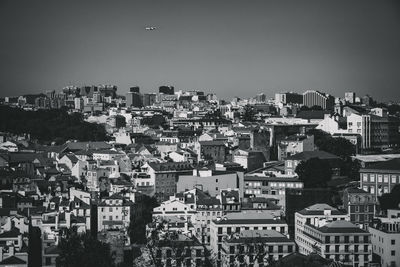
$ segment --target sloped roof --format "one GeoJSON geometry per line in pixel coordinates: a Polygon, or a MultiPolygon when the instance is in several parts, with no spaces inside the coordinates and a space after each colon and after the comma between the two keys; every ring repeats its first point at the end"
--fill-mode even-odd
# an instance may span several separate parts
{"type": "Polygon", "coordinates": [[[0,265],[13,265],[26,264],[26,261],[23,260],[15,256],[10,256],[12,257],[9,257],[0,262],[0,265]]]}
{"type": "Polygon", "coordinates": [[[320,231],[326,233],[368,233],[352,223],[348,221],[342,220],[338,220],[327,224],[319,228],[320,231]]]}
{"type": "Polygon", "coordinates": [[[400,171],[400,158],[395,158],[387,161],[381,162],[374,164],[371,165],[366,168],[360,170],[360,171],[375,170],[383,170],[396,171],[400,171]]]}
{"type": "Polygon", "coordinates": [[[312,205],[304,209],[299,211],[298,213],[305,215],[324,215],[324,211],[326,210],[330,210],[332,215],[344,215],[347,213],[342,212],[335,208],[325,203],[319,203],[312,205]]]}

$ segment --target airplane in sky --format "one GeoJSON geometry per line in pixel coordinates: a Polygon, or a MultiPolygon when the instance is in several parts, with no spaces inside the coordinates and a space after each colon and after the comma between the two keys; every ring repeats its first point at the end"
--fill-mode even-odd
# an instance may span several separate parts
{"type": "Polygon", "coordinates": [[[146,27],[145,30],[152,31],[152,30],[156,30],[157,28],[153,26],[149,27],[146,27]]]}

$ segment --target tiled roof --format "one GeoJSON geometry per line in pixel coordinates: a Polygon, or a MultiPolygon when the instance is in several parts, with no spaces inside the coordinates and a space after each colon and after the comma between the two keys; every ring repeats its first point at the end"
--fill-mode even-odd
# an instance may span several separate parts
{"type": "Polygon", "coordinates": [[[223,141],[216,140],[214,141],[201,141],[199,142],[201,146],[225,146],[225,142],[223,141]]]}
{"type": "Polygon", "coordinates": [[[371,171],[381,170],[396,171],[400,171],[400,158],[397,158],[382,162],[381,162],[374,164],[371,165],[366,168],[360,170],[361,172],[364,171],[373,170],[371,171]]]}
{"type": "Polygon", "coordinates": [[[324,215],[324,211],[326,210],[330,210],[332,215],[345,215],[346,213],[340,211],[335,208],[330,206],[330,205],[323,203],[319,203],[308,207],[298,212],[299,213],[305,215],[324,215]]]}
{"type": "Polygon", "coordinates": [[[19,265],[26,264],[26,261],[23,260],[15,256],[10,256],[12,257],[9,257],[5,259],[0,262],[0,265],[4,265],[8,266],[15,265],[19,265]]]}
{"type": "Polygon", "coordinates": [[[338,220],[327,224],[319,228],[320,231],[326,233],[368,233],[352,223],[348,221],[342,220],[338,220]]]}
{"type": "Polygon", "coordinates": [[[193,170],[193,168],[191,164],[190,163],[176,162],[171,162],[159,163],[152,162],[148,163],[150,167],[154,169],[156,171],[176,171],[189,170],[193,170]]]}

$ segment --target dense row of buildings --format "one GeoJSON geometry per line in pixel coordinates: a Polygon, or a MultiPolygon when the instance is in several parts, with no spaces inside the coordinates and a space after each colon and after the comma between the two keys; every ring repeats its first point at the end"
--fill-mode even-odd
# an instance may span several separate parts
{"type": "MultiPolygon", "coordinates": [[[[137,208],[136,203],[144,196],[150,196],[159,203],[152,211],[152,221],[145,225],[149,246],[141,246],[142,258],[148,257],[154,266],[288,266],[303,262],[318,262],[319,266],[400,266],[400,210],[392,207],[387,208],[381,200],[400,185],[399,153],[386,153],[391,148],[394,152],[399,143],[399,118],[382,107],[372,107],[373,101],[369,98],[357,98],[354,93],[346,93],[342,99],[310,89],[303,94],[291,93],[278,93],[273,101],[260,94],[253,99],[234,98],[231,102],[219,100],[212,94],[205,95],[202,91],[176,91],[172,86],[161,86],[158,93],[141,94],[139,87],[131,87],[125,97],[118,97],[116,86],[71,86],[63,89],[62,93],[49,92],[32,100],[21,96],[16,103],[7,98],[4,104],[21,106],[26,109],[68,107],[71,112],[82,112],[86,121],[103,125],[112,141],[82,142],[71,140],[61,145],[40,145],[28,136],[0,132],[0,211],[1,217],[0,240],[0,266],[28,266],[28,249],[33,229],[40,231],[40,252],[43,266],[55,266],[64,230],[73,228],[79,233],[90,232],[106,243],[120,242],[118,246],[112,246],[112,250],[129,250],[135,241],[130,239],[129,230],[137,208]],[[352,159],[360,162],[359,181],[355,181],[346,176],[348,159],[319,149],[317,139],[312,133],[316,128],[335,138],[341,137],[350,141],[356,148],[352,159]],[[326,188],[309,188],[298,174],[298,165],[316,158],[330,167],[331,179],[326,188]]],[[[126,260],[116,257],[116,264],[126,260]]]]}

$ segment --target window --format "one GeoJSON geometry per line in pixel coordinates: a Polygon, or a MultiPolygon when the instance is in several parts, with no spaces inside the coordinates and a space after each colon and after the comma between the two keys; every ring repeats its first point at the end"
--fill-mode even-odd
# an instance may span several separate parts
{"type": "Polygon", "coordinates": [[[395,256],[395,250],[392,250],[391,252],[391,256],[395,256]]]}
{"type": "Polygon", "coordinates": [[[378,182],[381,183],[382,183],[382,175],[378,175],[378,182]]]}
{"type": "Polygon", "coordinates": [[[374,182],[375,180],[375,175],[371,174],[370,177],[371,182],[374,182]]]}
{"type": "Polygon", "coordinates": [[[395,245],[395,240],[393,238],[391,241],[391,245],[395,245]]]}
{"type": "Polygon", "coordinates": [[[391,177],[391,183],[394,184],[396,183],[396,177],[397,176],[393,175],[391,177]]]}
{"type": "Polygon", "coordinates": [[[388,175],[384,175],[384,182],[387,183],[388,183],[388,175]]]}

